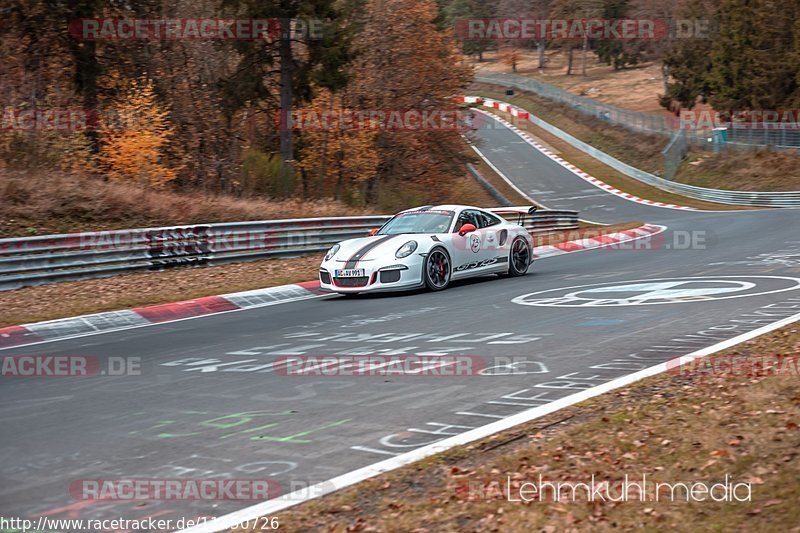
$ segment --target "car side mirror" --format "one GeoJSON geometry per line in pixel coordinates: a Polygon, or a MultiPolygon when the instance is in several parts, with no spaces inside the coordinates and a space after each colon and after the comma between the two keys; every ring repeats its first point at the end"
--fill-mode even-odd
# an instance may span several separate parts
{"type": "Polygon", "coordinates": [[[459,230],[458,234],[462,237],[468,233],[476,231],[477,227],[472,224],[467,223],[462,226],[459,230]]]}
{"type": "Polygon", "coordinates": [[[528,213],[531,214],[535,213],[538,209],[538,206],[533,206],[529,208],[528,213]]]}
{"type": "Polygon", "coordinates": [[[379,229],[380,228],[374,228],[369,231],[369,236],[373,236],[376,235],[379,229]]]}

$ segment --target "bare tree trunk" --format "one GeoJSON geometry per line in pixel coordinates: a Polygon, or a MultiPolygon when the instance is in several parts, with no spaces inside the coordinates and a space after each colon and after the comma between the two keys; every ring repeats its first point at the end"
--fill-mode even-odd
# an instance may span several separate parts
{"type": "Polygon", "coordinates": [[[337,173],[338,176],[334,192],[334,198],[337,202],[341,200],[344,180],[343,172],[339,164],[339,169],[337,173]]]}
{"type": "Polygon", "coordinates": [[[537,42],[538,56],[538,68],[542,71],[545,67],[545,56],[546,42],[543,38],[537,42]]]}
{"type": "MultiPolygon", "coordinates": [[[[90,40],[81,42],[77,39],[69,39],[69,45],[75,68],[73,80],[77,91],[82,97],[84,110],[95,115],[93,120],[97,120],[98,92],[97,79],[103,71],[97,56],[96,42],[90,40]]],[[[94,3],[89,2],[72,2],[66,4],[70,6],[70,15],[79,18],[90,18],[96,16],[94,3]]],[[[96,128],[88,128],[85,134],[90,143],[89,149],[95,154],[99,152],[99,136],[96,128]]],[[[105,173],[103,179],[107,179],[105,173]]]]}
{"type": "Polygon", "coordinates": [[[573,48],[571,44],[568,44],[568,59],[567,70],[566,75],[570,75],[572,74],[573,62],[573,48]]]}
{"type": "MultiPolygon", "coordinates": [[[[330,132],[328,128],[325,128],[323,132],[323,138],[322,142],[320,168],[319,176],[314,185],[314,190],[312,194],[317,197],[326,193],[324,185],[326,182],[326,178],[328,162],[328,149],[330,132]]],[[[335,94],[330,92],[330,97],[328,109],[331,114],[333,110],[335,94]]]]}
{"type": "Polygon", "coordinates": [[[377,201],[378,197],[379,179],[379,175],[375,174],[368,179],[366,183],[365,205],[374,205],[377,201]]]}
{"type": "Polygon", "coordinates": [[[583,78],[587,76],[587,57],[589,41],[588,37],[588,33],[585,33],[583,41],[582,54],[582,65],[581,69],[583,78]]]}
{"type": "MultiPolygon", "coordinates": [[[[97,109],[98,100],[97,85],[97,78],[101,70],[96,54],[96,43],[92,41],[79,42],[75,39],[70,39],[72,53],[75,63],[74,81],[78,91],[83,96],[83,106],[85,110],[93,115],[92,120],[98,120],[97,109]]],[[[96,127],[87,129],[85,133],[90,142],[90,149],[92,153],[99,153],[99,139],[96,127]]]]}
{"type": "MultiPolygon", "coordinates": [[[[280,104],[281,112],[283,117],[289,117],[291,112],[293,100],[292,74],[293,66],[293,55],[291,46],[291,19],[282,17],[279,21],[281,34],[279,44],[280,72],[280,104]]],[[[280,152],[284,163],[291,164],[294,158],[293,147],[293,133],[291,127],[285,127],[280,129],[280,152]]]]}

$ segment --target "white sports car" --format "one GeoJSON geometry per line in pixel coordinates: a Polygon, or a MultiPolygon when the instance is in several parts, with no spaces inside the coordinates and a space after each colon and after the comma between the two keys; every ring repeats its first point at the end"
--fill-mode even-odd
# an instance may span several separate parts
{"type": "Polygon", "coordinates": [[[339,293],[353,293],[410,289],[424,287],[434,290],[444,290],[452,280],[489,274],[523,276],[532,262],[533,241],[530,234],[522,225],[525,216],[534,212],[537,207],[514,207],[485,209],[458,205],[437,205],[419,207],[398,213],[379,228],[372,230],[367,237],[345,240],[333,246],[326,254],[319,269],[321,288],[339,293]],[[517,216],[517,223],[511,223],[498,214],[508,214],[517,216]]]}

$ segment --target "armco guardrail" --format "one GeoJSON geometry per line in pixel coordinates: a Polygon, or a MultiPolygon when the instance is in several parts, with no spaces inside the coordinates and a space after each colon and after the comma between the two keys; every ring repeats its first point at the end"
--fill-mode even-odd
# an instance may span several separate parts
{"type": "MultiPolygon", "coordinates": [[[[363,216],[298,219],[191,225],[183,226],[0,239],[0,291],[62,281],[105,277],[139,271],[156,271],[171,268],[206,266],[276,257],[292,257],[315,252],[323,252],[339,241],[351,238],[366,236],[369,230],[382,225],[390,216],[363,216]]],[[[546,210],[526,216],[525,226],[532,232],[545,232],[577,228],[578,212],[546,210]]]]}
{"type": "MultiPolygon", "coordinates": [[[[529,121],[587,154],[626,175],[639,181],[666,191],[701,200],[732,205],[770,207],[800,207],[800,191],[773,192],[759,191],[735,191],[705,188],[674,182],[649,173],[625,163],[580,140],[568,133],[546,122],[530,113],[524,113],[529,121]]],[[[465,97],[466,103],[474,103],[480,98],[486,107],[494,108],[494,103],[503,104],[496,109],[520,110],[508,103],[487,98],[473,97],[465,97]]]]}

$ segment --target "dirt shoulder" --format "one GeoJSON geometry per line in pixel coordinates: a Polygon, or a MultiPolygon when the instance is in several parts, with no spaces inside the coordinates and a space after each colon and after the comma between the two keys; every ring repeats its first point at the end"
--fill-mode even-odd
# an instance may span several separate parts
{"type": "MultiPolygon", "coordinates": [[[[798,323],[716,354],[717,360],[757,365],[763,355],[786,356],[772,371],[723,373],[695,367],[658,375],[558,412],[477,443],[452,450],[279,514],[278,518],[284,531],[562,531],[622,531],[643,528],[654,531],[800,531],[800,484],[800,396],[797,385],[800,374],[800,328],[798,323]],[[649,482],[708,486],[728,480],[729,501],[713,501],[699,489],[692,502],[679,487],[672,499],[664,491],[657,502],[653,491],[640,502],[634,489],[627,501],[588,501],[585,489],[574,502],[566,488],[561,501],[554,501],[552,488],[540,502],[528,491],[520,502],[523,483],[537,484],[542,481],[568,483],[610,481],[609,495],[617,500],[626,474],[631,482],[641,482],[643,474],[649,482]]],[[[721,499],[719,486],[714,494],[721,499]]]]}

